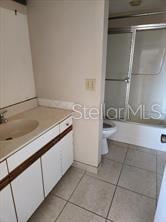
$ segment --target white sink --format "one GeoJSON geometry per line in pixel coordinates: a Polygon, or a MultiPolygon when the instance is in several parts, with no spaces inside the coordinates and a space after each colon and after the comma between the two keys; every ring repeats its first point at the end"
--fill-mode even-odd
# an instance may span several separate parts
{"type": "Polygon", "coordinates": [[[37,128],[38,124],[39,124],[38,121],[34,120],[19,119],[17,120],[9,121],[9,122],[2,124],[0,124],[0,141],[11,140],[15,138],[17,138],[25,135],[33,131],[33,130],[37,128]]]}

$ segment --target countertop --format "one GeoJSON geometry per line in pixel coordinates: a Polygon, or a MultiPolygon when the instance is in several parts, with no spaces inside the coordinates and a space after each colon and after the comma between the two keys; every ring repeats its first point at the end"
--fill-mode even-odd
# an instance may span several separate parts
{"type": "Polygon", "coordinates": [[[1,162],[17,151],[23,148],[23,147],[31,142],[61,122],[68,117],[72,115],[72,111],[71,110],[67,110],[56,108],[54,108],[39,106],[37,107],[32,109],[21,113],[14,116],[8,119],[8,122],[14,120],[18,119],[22,119],[37,120],[39,124],[37,128],[31,132],[23,136],[7,141],[0,141],[0,162],[1,162]]]}

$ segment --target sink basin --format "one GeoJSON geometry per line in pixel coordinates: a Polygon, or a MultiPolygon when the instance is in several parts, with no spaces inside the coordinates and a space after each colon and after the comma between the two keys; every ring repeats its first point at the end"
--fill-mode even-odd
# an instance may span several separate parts
{"type": "Polygon", "coordinates": [[[38,124],[39,124],[38,121],[34,120],[19,119],[17,120],[9,121],[9,122],[2,124],[0,124],[0,141],[11,140],[15,138],[17,138],[25,135],[31,132],[36,128],[37,128],[38,124]]]}

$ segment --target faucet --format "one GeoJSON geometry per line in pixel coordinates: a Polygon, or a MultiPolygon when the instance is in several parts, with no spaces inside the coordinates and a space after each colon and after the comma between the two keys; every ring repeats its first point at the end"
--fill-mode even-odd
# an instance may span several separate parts
{"type": "Polygon", "coordinates": [[[4,111],[0,111],[0,124],[6,123],[8,121],[4,116],[4,114],[8,111],[6,110],[2,110],[4,111]]]}

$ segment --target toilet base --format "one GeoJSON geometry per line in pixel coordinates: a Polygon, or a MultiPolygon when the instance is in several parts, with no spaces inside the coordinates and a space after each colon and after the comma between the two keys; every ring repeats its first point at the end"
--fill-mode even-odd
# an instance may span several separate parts
{"type": "Polygon", "coordinates": [[[100,154],[104,155],[108,153],[109,152],[108,147],[108,145],[107,138],[103,138],[102,141],[102,147],[101,151],[102,153],[100,154]]]}

